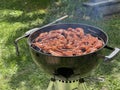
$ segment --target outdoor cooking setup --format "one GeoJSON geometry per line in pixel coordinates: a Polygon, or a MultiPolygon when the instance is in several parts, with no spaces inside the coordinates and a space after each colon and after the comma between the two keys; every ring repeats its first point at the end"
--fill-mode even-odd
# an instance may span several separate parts
{"type": "Polygon", "coordinates": [[[115,47],[116,48],[113,48],[107,45],[108,39],[108,37],[106,33],[100,29],[100,28],[89,25],[83,24],[70,24],[72,23],[66,24],[53,24],[55,23],[69,16],[67,16],[67,15],[51,23],[39,28],[35,28],[30,30],[20,37],[15,40],[15,44],[17,53],[19,55],[18,45],[17,44],[19,40],[25,37],[29,38],[28,39],[27,41],[30,51],[31,55],[35,63],[47,73],[52,76],[50,83],[47,90],[87,90],[87,87],[85,83],[84,82],[84,78],[87,76],[103,62],[103,61],[108,62],[112,60],[120,51],[120,49],[115,47]],[[44,32],[48,32],[52,30],[61,29],[66,29],[70,27],[73,28],[77,28],[79,27],[84,29],[84,32],[90,34],[99,38],[104,42],[104,44],[101,48],[94,52],[83,55],[77,56],[54,56],[50,54],[44,53],[40,51],[36,48],[32,47],[32,43],[39,34],[44,32]],[[112,51],[108,56],[102,55],[103,49],[108,49],[112,51]]]}

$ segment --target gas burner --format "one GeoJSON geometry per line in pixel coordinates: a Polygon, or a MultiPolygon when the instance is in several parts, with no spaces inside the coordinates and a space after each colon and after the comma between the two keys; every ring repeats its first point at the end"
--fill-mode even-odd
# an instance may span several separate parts
{"type": "Polygon", "coordinates": [[[84,80],[84,78],[81,78],[77,80],[62,80],[58,79],[60,80],[55,79],[55,77],[53,78],[51,78],[49,85],[47,89],[48,90],[89,90],[84,80]]]}

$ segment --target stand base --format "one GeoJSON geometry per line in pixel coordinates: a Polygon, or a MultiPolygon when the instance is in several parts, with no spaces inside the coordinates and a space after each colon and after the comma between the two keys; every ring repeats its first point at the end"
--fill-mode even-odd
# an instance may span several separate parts
{"type": "Polygon", "coordinates": [[[84,79],[79,79],[81,80],[71,81],[67,81],[55,80],[51,80],[48,86],[47,90],[89,90],[87,87],[86,83],[82,80],[84,79]]]}

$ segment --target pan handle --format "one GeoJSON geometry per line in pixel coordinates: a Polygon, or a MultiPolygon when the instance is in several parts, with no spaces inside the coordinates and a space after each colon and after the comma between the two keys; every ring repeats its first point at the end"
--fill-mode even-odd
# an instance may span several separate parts
{"type": "Polygon", "coordinates": [[[104,47],[110,50],[113,50],[113,52],[109,54],[109,55],[104,57],[104,61],[111,61],[120,51],[120,49],[116,47],[115,48],[109,47],[111,46],[106,46],[104,47]]]}
{"type": "Polygon", "coordinates": [[[18,41],[26,37],[27,37],[34,32],[41,29],[51,25],[58,22],[59,21],[60,21],[68,17],[68,15],[66,15],[50,23],[39,28],[35,28],[28,31],[22,36],[17,38],[17,40],[16,38],[14,42],[16,50],[16,53],[19,57],[19,50],[18,45],[18,41]]]}
{"type": "Polygon", "coordinates": [[[18,45],[18,41],[24,38],[26,38],[34,31],[40,30],[38,29],[40,28],[35,28],[33,29],[32,29],[28,31],[23,35],[22,36],[17,38],[18,39],[15,39],[14,43],[16,51],[16,55],[19,56],[19,50],[18,45]],[[28,34],[28,32],[29,32],[29,33],[28,34]],[[27,33],[27,34],[26,35],[26,33],[27,33]]]}

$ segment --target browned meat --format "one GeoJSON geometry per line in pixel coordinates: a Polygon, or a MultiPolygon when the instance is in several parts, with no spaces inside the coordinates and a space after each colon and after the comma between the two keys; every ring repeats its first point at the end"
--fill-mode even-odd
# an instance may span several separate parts
{"type": "Polygon", "coordinates": [[[81,28],[72,29],[74,28],[68,28],[67,30],[63,29],[54,30],[47,32],[42,33],[36,38],[34,43],[31,43],[41,49],[43,52],[53,54],[51,55],[58,56],[71,56],[75,55],[75,56],[79,55],[83,55],[89,53],[94,52],[98,49],[102,47],[104,43],[103,42],[102,40],[98,39],[98,38],[93,36],[90,34],[85,34],[83,29],[81,28]]]}
{"type": "Polygon", "coordinates": [[[61,52],[57,51],[49,50],[49,54],[50,53],[55,56],[63,56],[63,54],[61,52]]]}

